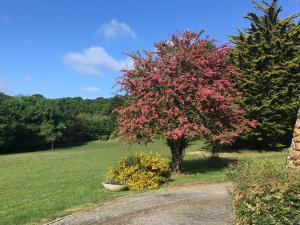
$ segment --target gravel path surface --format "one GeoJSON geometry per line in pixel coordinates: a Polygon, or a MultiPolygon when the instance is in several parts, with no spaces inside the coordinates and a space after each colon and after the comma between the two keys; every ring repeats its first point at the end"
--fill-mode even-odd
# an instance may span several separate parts
{"type": "Polygon", "coordinates": [[[232,224],[232,214],[230,208],[230,201],[228,191],[231,186],[229,183],[217,183],[215,184],[201,184],[173,187],[120,198],[106,203],[93,209],[84,212],[78,213],[59,219],[47,224],[56,225],[142,225],[192,225],[198,224],[213,225],[226,225],[232,224]]]}

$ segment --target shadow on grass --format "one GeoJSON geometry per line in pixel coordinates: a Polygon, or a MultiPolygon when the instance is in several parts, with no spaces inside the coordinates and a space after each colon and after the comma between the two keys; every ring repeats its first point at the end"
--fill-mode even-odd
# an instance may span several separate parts
{"type": "Polygon", "coordinates": [[[186,160],[183,162],[182,169],[182,173],[189,174],[201,173],[205,173],[211,171],[216,171],[221,170],[228,167],[228,166],[236,161],[235,159],[223,158],[217,158],[219,159],[211,158],[201,158],[203,159],[198,159],[186,160]]]}
{"type": "Polygon", "coordinates": [[[233,144],[227,145],[226,144],[222,146],[221,147],[221,152],[231,153],[236,152],[249,151],[260,152],[264,152],[273,151],[280,152],[284,150],[289,147],[290,144],[285,144],[287,145],[282,144],[278,144],[275,146],[264,146],[260,145],[257,143],[253,144],[249,143],[244,143],[240,141],[238,143],[238,141],[233,144]]]}
{"type": "MultiPolygon", "coordinates": [[[[38,146],[34,147],[30,146],[20,147],[22,146],[17,146],[16,148],[0,149],[0,155],[14,154],[21,153],[26,153],[44,151],[51,150],[51,146],[48,145],[50,144],[45,144],[38,146]]],[[[89,141],[81,141],[83,142],[79,142],[68,144],[57,144],[53,150],[69,148],[75,148],[77,147],[86,145],[89,141]]]]}

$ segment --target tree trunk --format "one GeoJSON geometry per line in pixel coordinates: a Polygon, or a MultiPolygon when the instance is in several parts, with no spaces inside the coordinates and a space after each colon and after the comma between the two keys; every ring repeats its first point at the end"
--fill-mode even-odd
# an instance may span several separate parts
{"type": "Polygon", "coordinates": [[[217,142],[215,142],[211,144],[211,158],[215,159],[219,159],[220,144],[217,142]]]}
{"type": "Polygon", "coordinates": [[[287,164],[290,169],[299,168],[300,170],[300,110],[299,110],[297,119],[295,125],[292,142],[289,150],[289,154],[287,160],[287,164]]]}
{"type": "Polygon", "coordinates": [[[51,144],[51,150],[55,149],[54,148],[54,141],[52,139],[51,144]]]}
{"type": "Polygon", "coordinates": [[[182,138],[176,139],[167,139],[167,144],[170,148],[172,156],[172,162],[173,172],[178,174],[180,173],[183,159],[186,146],[187,146],[187,141],[183,136],[182,138]]]}

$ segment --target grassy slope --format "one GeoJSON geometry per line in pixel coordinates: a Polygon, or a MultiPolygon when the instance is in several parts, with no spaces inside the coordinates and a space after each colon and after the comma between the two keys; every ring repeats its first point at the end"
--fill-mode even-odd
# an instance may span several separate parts
{"type": "MultiPolygon", "coordinates": [[[[0,156],[0,224],[6,225],[17,224],[29,224],[40,222],[42,218],[52,219],[69,213],[79,208],[88,207],[119,196],[134,193],[132,192],[109,193],[102,188],[101,182],[104,178],[105,171],[124,155],[136,151],[151,151],[161,153],[165,158],[169,157],[169,149],[162,143],[155,143],[147,146],[135,145],[129,151],[123,146],[115,142],[98,142],[94,141],[82,146],[48,151],[7,155],[0,156]]],[[[224,160],[224,168],[222,164],[219,168],[212,167],[203,157],[199,152],[201,148],[201,143],[197,143],[189,147],[185,159],[185,175],[178,176],[174,178],[174,184],[181,184],[193,182],[210,181],[214,182],[225,180],[225,166],[229,160],[224,160]]],[[[250,157],[258,158],[267,157],[275,159],[283,164],[286,153],[253,154],[249,153],[231,154],[226,153],[225,157],[229,158],[250,157]]]]}

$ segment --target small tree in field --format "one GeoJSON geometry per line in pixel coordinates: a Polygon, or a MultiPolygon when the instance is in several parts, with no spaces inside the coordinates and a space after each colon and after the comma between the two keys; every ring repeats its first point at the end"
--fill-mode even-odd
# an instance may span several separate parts
{"type": "Polygon", "coordinates": [[[64,123],[60,123],[57,125],[53,124],[55,123],[47,122],[43,122],[41,125],[40,130],[40,134],[45,137],[45,140],[50,143],[51,143],[51,147],[52,151],[54,147],[54,142],[56,141],[63,136],[63,131],[66,127],[64,123]]]}
{"type": "Polygon", "coordinates": [[[200,39],[201,33],[185,32],[186,33],[173,35],[170,40],[161,41],[156,44],[154,51],[145,51],[143,56],[139,53],[131,55],[133,62],[133,68],[123,70],[123,74],[118,83],[121,85],[121,90],[125,91],[128,96],[127,102],[124,107],[118,110],[119,114],[118,123],[119,135],[124,138],[126,142],[148,143],[160,137],[165,138],[172,154],[173,172],[180,172],[180,168],[189,138],[199,137],[203,138],[212,145],[214,150],[220,144],[231,143],[235,137],[244,131],[250,123],[244,119],[244,114],[236,102],[241,98],[241,94],[237,91],[233,80],[239,79],[238,75],[232,66],[228,63],[229,59],[228,54],[230,47],[225,45],[218,47],[214,45],[214,41],[207,38],[200,39]]]}

